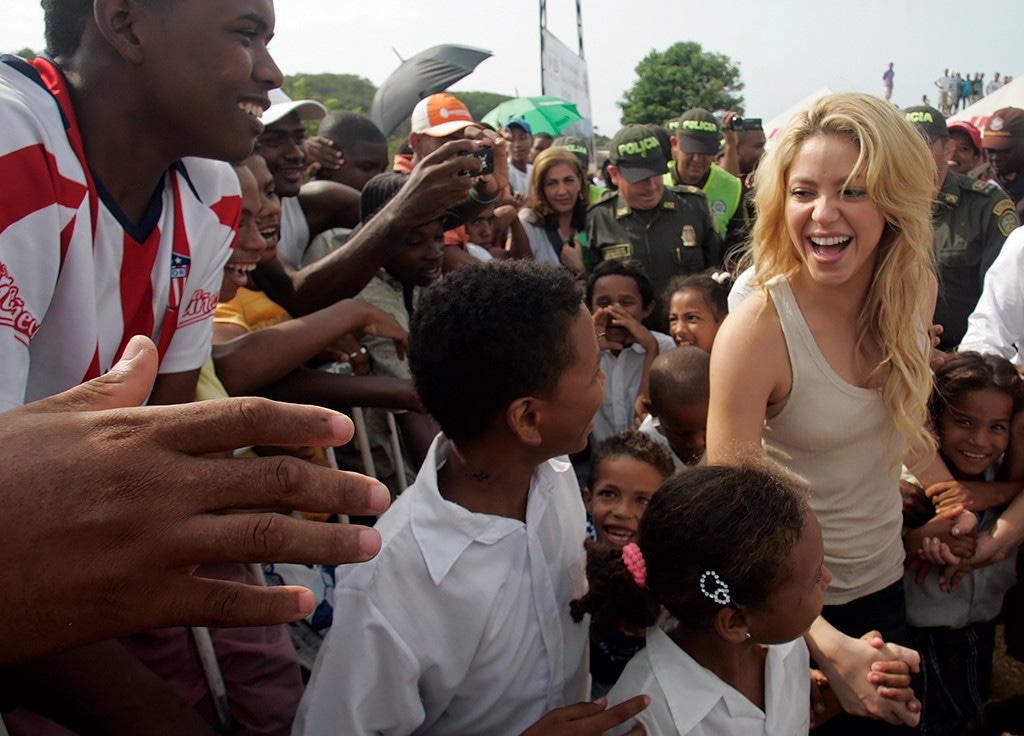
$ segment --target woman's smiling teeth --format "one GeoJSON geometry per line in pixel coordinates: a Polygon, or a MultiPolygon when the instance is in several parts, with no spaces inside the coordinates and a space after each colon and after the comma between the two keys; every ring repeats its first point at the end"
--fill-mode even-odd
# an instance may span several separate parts
{"type": "Polygon", "coordinates": [[[826,249],[834,253],[843,249],[852,241],[852,237],[846,236],[831,236],[827,237],[813,236],[808,236],[815,254],[821,255],[825,253],[826,249]]]}

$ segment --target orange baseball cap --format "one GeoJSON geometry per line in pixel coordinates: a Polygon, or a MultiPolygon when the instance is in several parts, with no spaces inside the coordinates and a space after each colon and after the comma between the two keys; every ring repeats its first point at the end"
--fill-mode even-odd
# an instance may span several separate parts
{"type": "Polygon", "coordinates": [[[411,121],[411,132],[436,137],[444,137],[470,126],[479,127],[464,104],[454,96],[446,93],[438,93],[429,96],[419,101],[412,112],[411,121]]]}

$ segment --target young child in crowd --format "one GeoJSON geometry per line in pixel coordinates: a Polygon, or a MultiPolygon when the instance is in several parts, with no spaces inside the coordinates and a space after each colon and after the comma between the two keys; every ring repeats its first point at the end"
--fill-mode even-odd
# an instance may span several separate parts
{"type": "Polygon", "coordinates": [[[592,635],[599,639],[626,623],[646,630],[647,646],[632,659],[608,697],[612,704],[637,693],[649,693],[652,705],[636,719],[652,734],[796,734],[809,732],[810,693],[809,654],[802,637],[821,610],[830,575],[823,563],[824,552],[820,528],[806,501],[809,491],[792,479],[752,467],[709,467],[669,478],[653,496],[640,523],[638,539],[619,550],[591,547],[588,563],[589,593],[572,604],[573,619],[580,621],[590,612],[592,635]]]}
{"type": "MultiPolygon", "coordinates": [[[[987,700],[992,668],[996,621],[1006,592],[1016,583],[1016,555],[1011,555],[1001,561],[966,573],[955,590],[943,591],[939,583],[940,570],[909,569],[904,578],[911,645],[921,653],[922,715],[920,730],[923,736],[960,733],[987,700]]],[[[940,509],[947,497],[960,492],[970,498],[970,506],[979,516],[979,530],[989,529],[1021,487],[1021,473],[1024,385],[1014,366],[1004,358],[972,352],[955,353],[935,371],[935,383],[929,406],[932,424],[938,440],[940,454],[957,483],[943,484],[945,488],[928,491],[940,509]],[[994,481],[1003,453],[1007,453],[1000,477],[1008,482],[990,482],[968,488],[963,484],[980,481],[994,481]]],[[[951,522],[937,517],[926,523],[907,514],[908,523],[916,526],[903,537],[909,560],[914,560],[925,539],[946,538],[954,545],[958,541],[945,534],[951,522]]],[[[969,548],[960,554],[970,558],[969,548]]]]}
{"type": "Polygon", "coordinates": [[[685,345],[659,355],[652,365],[650,373],[650,390],[649,413],[638,429],[669,450],[677,472],[686,471],[705,463],[705,440],[709,395],[709,354],[696,345],[685,345]]]}
{"type": "Polygon", "coordinates": [[[465,227],[468,240],[466,249],[478,260],[486,262],[494,258],[492,251],[494,249],[497,236],[496,225],[495,205],[490,205],[473,218],[466,222],[465,227]]]}
{"type": "MultiPolygon", "coordinates": [[[[408,328],[410,318],[424,290],[441,277],[444,246],[444,226],[442,220],[434,220],[410,231],[402,247],[394,251],[356,298],[393,315],[403,328],[408,328]]],[[[378,478],[397,494],[414,477],[437,430],[433,421],[423,412],[409,412],[396,414],[409,476],[404,484],[397,481],[398,463],[391,455],[388,429],[384,412],[375,409],[365,411],[366,425],[378,478]]],[[[394,342],[367,334],[360,341],[370,360],[370,375],[412,380],[408,364],[397,350],[394,342]]],[[[389,172],[375,177],[366,183],[361,193],[361,220],[364,225],[399,192],[409,178],[407,173],[389,172]]],[[[339,456],[339,462],[355,460],[354,448],[346,448],[339,456]]],[[[361,468],[361,463],[349,467],[361,468]]]]}
{"type": "Polygon", "coordinates": [[[728,313],[729,274],[724,272],[694,274],[673,280],[669,287],[669,332],[677,346],[695,345],[709,354],[721,323],[728,313]]]}
{"type": "Polygon", "coordinates": [[[617,432],[635,427],[646,410],[649,394],[648,380],[651,365],[658,355],[675,347],[675,343],[668,335],[647,329],[642,322],[654,312],[656,305],[653,286],[639,261],[632,260],[607,260],[596,265],[586,284],[586,302],[592,312],[601,352],[601,365],[607,376],[604,389],[604,400],[595,420],[592,442],[597,443],[617,432]]]}
{"type": "MultiPolygon", "coordinates": [[[[486,262],[493,259],[522,258],[533,259],[528,237],[518,216],[516,205],[499,203],[488,207],[475,217],[466,222],[465,229],[467,236],[467,250],[478,260],[486,262]]],[[[510,198],[506,197],[503,201],[508,202],[510,198]]]]}
{"type": "MultiPolygon", "coordinates": [[[[632,430],[625,430],[608,438],[598,445],[592,461],[588,485],[582,492],[597,544],[618,549],[635,540],[640,520],[655,491],[675,471],[668,451],[645,434],[632,430]]],[[[591,641],[590,670],[593,682],[591,692],[593,698],[604,696],[619,677],[630,658],[645,645],[643,630],[627,629],[614,630],[602,639],[591,641]]]]}
{"type": "Polygon", "coordinates": [[[345,611],[346,627],[331,629],[296,717],[295,736],[329,733],[446,734],[518,734],[548,711],[587,698],[586,626],[570,619],[568,605],[585,590],[584,507],[571,467],[561,456],[584,447],[602,397],[603,374],[593,324],[568,270],[522,260],[463,266],[425,291],[411,322],[409,361],[422,402],[441,427],[416,481],[376,523],[384,544],[375,560],[338,571],[334,608],[345,611]]]}

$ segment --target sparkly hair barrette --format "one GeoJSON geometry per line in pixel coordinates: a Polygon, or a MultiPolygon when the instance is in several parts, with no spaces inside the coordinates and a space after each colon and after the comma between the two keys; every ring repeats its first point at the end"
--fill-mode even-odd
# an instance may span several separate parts
{"type": "Polygon", "coordinates": [[[699,585],[701,590],[704,595],[716,603],[723,606],[727,606],[735,610],[739,606],[733,599],[728,585],[714,570],[705,570],[698,566],[702,573],[699,579],[699,585]]]}

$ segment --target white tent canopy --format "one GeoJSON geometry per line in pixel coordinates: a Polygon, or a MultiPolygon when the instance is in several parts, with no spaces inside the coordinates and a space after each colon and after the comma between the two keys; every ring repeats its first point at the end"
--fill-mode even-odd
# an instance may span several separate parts
{"type": "Polygon", "coordinates": [[[791,118],[797,113],[807,109],[817,100],[833,92],[829,87],[822,87],[767,122],[763,126],[767,141],[767,145],[771,146],[776,139],[781,135],[791,118]]]}
{"type": "Polygon", "coordinates": [[[1015,107],[1024,109],[1024,77],[1017,76],[1007,85],[1003,86],[956,114],[949,117],[947,121],[967,121],[976,126],[979,130],[983,130],[987,120],[995,111],[1007,107],[1015,107]]]}

